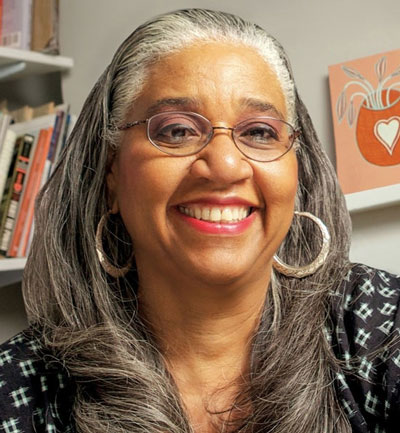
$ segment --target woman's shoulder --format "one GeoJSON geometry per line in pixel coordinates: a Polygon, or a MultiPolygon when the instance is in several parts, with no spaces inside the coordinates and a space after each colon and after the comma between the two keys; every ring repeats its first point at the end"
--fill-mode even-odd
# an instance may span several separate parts
{"type": "Polygon", "coordinates": [[[334,297],[332,340],[332,345],[337,358],[343,362],[343,370],[338,376],[337,384],[343,405],[347,409],[350,420],[355,423],[375,426],[380,431],[392,431],[393,426],[400,421],[400,277],[385,271],[355,263],[348,272],[334,297]]]}
{"type": "Polygon", "coordinates": [[[71,431],[72,427],[68,427],[70,390],[70,384],[67,375],[60,365],[53,360],[51,356],[44,351],[39,339],[33,329],[29,328],[0,345],[0,431],[21,433],[58,431],[62,423],[63,431],[71,431]]]}
{"type": "Polygon", "coordinates": [[[342,283],[342,286],[339,291],[339,297],[337,305],[337,310],[338,315],[343,317],[346,329],[354,331],[356,341],[361,347],[368,348],[372,348],[374,337],[379,340],[384,339],[391,334],[396,332],[400,335],[399,311],[400,305],[400,276],[364,265],[360,264],[354,264],[348,272],[342,283]]]}
{"type": "MultiPolygon", "coordinates": [[[[339,348],[345,351],[344,357],[354,355],[358,357],[369,355],[385,346],[391,341],[390,347],[400,347],[398,343],[400,339],[400,276],[361,264],[354,264],[348,272],[334,298],[333,312],[334,332],[339,348]]],[[[400,351],[391,350],[394,358],[390,359],[400,368],[400,351]]]]}

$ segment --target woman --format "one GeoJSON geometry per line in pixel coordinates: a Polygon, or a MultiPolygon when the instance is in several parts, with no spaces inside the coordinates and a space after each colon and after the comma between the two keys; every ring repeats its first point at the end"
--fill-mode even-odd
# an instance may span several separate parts
{"type": "Polygon", "coordinates": [[[24,280],[24,293],[32,328],[3,346],[2,426],[4,431],[155,432],[394,432],[399,408],[398,320],[399,278],[348,261],[350,221],[332,168],[319,143],[306,110],[297,93],[286,57],[278,43],[260,28],[226,13],[194,9],[168,13],[142,25],[123,43],[88,98],[58,168],[41,193],[37,207],[37,226],[24,280]]]}

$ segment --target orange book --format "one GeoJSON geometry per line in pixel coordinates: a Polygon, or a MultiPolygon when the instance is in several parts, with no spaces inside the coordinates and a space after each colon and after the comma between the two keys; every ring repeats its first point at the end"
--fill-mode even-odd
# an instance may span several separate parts
{"type": "Polygon", "coordinates": [[[35,199],[40,187],[41,179],[50,144],[53,127],[47,129],[43,129],[40,131],[32,163],[27,180],[26,189],[23,196],[17,219],[8,252],[8,257],[16,257],[18,252],[19,244],[22,246],[28,242],[30,229],[32,224],[35,199]]]}

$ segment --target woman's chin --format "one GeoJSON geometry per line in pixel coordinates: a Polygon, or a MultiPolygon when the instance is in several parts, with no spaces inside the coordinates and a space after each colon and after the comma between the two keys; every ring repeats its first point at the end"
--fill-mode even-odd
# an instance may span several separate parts
{"type": "Polygon", "coordinates": [[[219,287],[226,286],[230,289],[243,286],[253,281],[265,279],[270,273],[267,266],[263,266],[260,270],[254,261],[245,260],[247,261],[240,263],[237,256],[229,260],[213,260],[198,262],[188,273],[188,274],[193,282],[197,280],[200,284],[212,287],[219,287]]]}

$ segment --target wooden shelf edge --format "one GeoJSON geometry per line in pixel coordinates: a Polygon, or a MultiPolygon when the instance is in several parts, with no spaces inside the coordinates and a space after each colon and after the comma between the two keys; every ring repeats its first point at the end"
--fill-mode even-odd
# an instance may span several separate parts
{"type": "Polygon", "coordinates": [[[356,213],[400,204],[400,184],[396,184],[387,186],[345,195],[347,206],[350,213],[356,213]]]}

